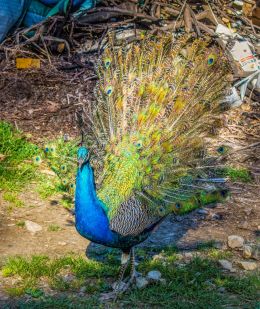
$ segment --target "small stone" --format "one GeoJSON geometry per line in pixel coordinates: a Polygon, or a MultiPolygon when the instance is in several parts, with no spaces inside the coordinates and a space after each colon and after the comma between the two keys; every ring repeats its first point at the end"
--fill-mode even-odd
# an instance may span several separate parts
{"type": "Polygon", "coordinates": [[[84,286],[80,288],[80,293],[85,293],[87,289],[87,288],[88,287],[84,286]]]}
{"type": "Polygon", "coordinates": [[[218,241],[216,242],[214,242],[213,247],[220,250],[224,248],[222,247],[224,247],[222,242],[218,241]]]}
{"type": "Polygon", "coordinates": [[[175,255],[176,259],[179,260],[183,259],[183,255],[178,253],[176,254],[175,255]]]}
{"type": "Polygon", "coordinates": [[[252,251],[253,251],[251,246],[247,245],[245,245],[243,249],[243,257],[246,258],[250,258],[252,255],[252,251]]]}
{"type": "Polygon", "coordinates": [[[233,266],[231,262],[227,260],[223,259],[219,260],[218,261],[218,262],[222,267],[223,268],[230,271],[230,272],[234,272],[233,266]]]}
{"type": "Polygon", "coordinates": [[[208,210],[203,208],[198,210],[198,214],[205,215],[209,214],[208,213],[208,210]]]}
{"type": "Polygon", "coordinates": [[[241,261],[239,264],[240,267],[246,270],[255,270],[257,268],[257,264],[254,262],[245,261],[241,261]]]}
{"type": "Polygon", "coordinates": [[[34,234],[34,233],[38,232],[42,230],[42,226],[32,221],[28,220],[25,221],[25,226],[28,231],[34,234]]]}
{"type": "Polygon", "coordinates": [[[164,260],[165,259],[163,255],[161,254],[157,254],[153,256],[153,260],[156,261],[164,260]]]}
{"type": "Polygon", "coordinates": [[[166,285],[167,281],[166,283],[166,279],[162,278],[159,280],[162,285],[166,285]]]}
{"type": "Polygon", "coordinates": [[[161,278],[161,273],[159,271],[155,270],[151,271],[147,274],[147,279],[153,281],[159,281],[161,278]]]}
{"type": "Polygon", "coordinates": [[[138,289],[141,289],[147,286],[149,282],[147,282],[149,281],[145,279],[147,278],[141,277],[137,277],[136,280],[136,285],[138,289]]]}
{"type": "Polygon", "coordinates": [[[232,235],[228,236],[228,246],[231,248],[241,248],[244,244],[244,238],[236,235],[232,235]]]}
{"type": "Polygon", "coordinates": [[[64,246],[68,244],[65,242],[60,241],[59,240],[58,245],[64,246]]]}
{"type": "Polygon", "coordinates": [[[260,245],[256,246],[253,248],[252,257],[252,258],[256,260],[260,260],[260,246],[258,246],[260,245]]]}
{"type": "Polygon", "coordinates": [[[245,221],[241,224],[241,228],[244,229],[248,229],[249,225],[247,221],[245,221]]]}
{"type": "Polygon", "coordinates": [[[64,282],[69,283],[75,280],[76,277],[74,275],[70,274],[66,274],[63,278],[64,282]]]}
{"type": "Polygon", "coordinates": [[[193,254],[190,252],[184,252],[183,255],[186,259],[192,259],[193,258],[193,254]]]}
{"type": "Polygon", "coordinates": [[[218,292],[223,293],[227,290],[223,287],[219,287],[218,290],[218,292]]]}

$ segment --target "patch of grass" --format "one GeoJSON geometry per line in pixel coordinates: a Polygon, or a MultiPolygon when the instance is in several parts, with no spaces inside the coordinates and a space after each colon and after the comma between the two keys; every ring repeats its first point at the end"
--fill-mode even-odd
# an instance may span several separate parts
{"type": "Polygon", "coordinates": [[[0,148],[1,159],[0,162],[0,189],[11,191],[19,190],[25,186],[30,181],[35,178],[35,173],[37,166],[36,158],[40,157],[40,152],[37,146],[27,141],[24,135],[19,131],[15,129],[9,124],[0,120],[0,141],[1,139],[0,148]]]}
{"type": "Polygon", "coordinates": [[[8,192],[8,191],[3,193],[3,199],[9,203],[11,208],[14,207],[15,207],[19,208],[24,206],[24,202],[19,199],[17,195],[13,192],[8,192]]]}
{"type": "Polygon", "coordinates": [[[12,294],[17,293],[25,293],[25,290],[29,288],[37,288],[40,278],[47,278],[50,285],[54,288],[62,291],[67,290],[77,290],[82,286],[86,279],[94,279],[96,284],[88,286],[88,290],[94,292],[98,290],[102,290],[104,287],[103,277],[112,276],[117,273],[118,265],[114,265],[88,260],[81,256],[66,256],[61,258],[51,259],[46,256],[34,256],[29,259],[28,258],[17,256],[19,257],[13,257],[8,260],[2,268],[2,274],[4,277],[21,276],[22,281],[17,288],[17,291],[9,288],[6,290],[12,294]],[[72,273],[76,278],[76,280],[72,282],[66,282],[61,274],[65,272],[72,273]],[[28,282],[34,283],[29,286],[28,282]]]}
{"type": "Polygon", "coordinates": [[[239,168],[227,167],[222,170],[223,177],[224,176],[225,176],[229,177],[232,181],[237,182],[235,181],[240,181],[246,183],[252,181],[252,178],[249,171],[248,170],[244,168],[239,168]]]}
{"type": "Polygon", "coordinates": [[[48,226],[48,231],[53,232],[60,231],[61,229],[61,227],[60,226],[55,224],[52,224],[48,226]]]}
{"type": "MultiPolygon", "coordinates": [[[[141,290],[134,288],[127,293],[122,295],[115,303],[110,303],[112,309],[122,307],[127,308],[173,308],[186,309],[190,308],[201,309],[238,308],[255,308],[259,297],[259,273],[237,277],[233,274],[226,274],[218,265],[216,261],[208,258],[195,258],[186,264],[173,263],[176,252],[174,248],[166,248],[161,253],[164,257],[163,261],[147,258],[139,264],[138,269],[145,276],[149,270],[159,270],[166,281],[165,285],[160,283],[152,284],[141,290]],[[227,290],[222,293],[218,292],[219,287],[223,287],[227,290]]],[[[19,308],[105,308],[98,300],[100,292],[111,290],[107,283],[108,276],[112,276],[115,281],[119,264],[113,251],[107,255],[108,260],[103,263],[88,260],[81,256],[66,256],[61,258],[51,259],[39,256],[28,259],[18,257],[9,259],[2,269],[3,275],[14,276],[18,275],[28,284],[22,291],[27,292],[30,280],[34,284],[33,288],[38,292],[37,280],[43,277],[48,279],[52,288],[63,292],[76,292],[75,297],[58,298],[42,296],[39,300],[20,304],[19,308]],[[64,272],[75,275],[75,279],[67,283],[63,277],[64,272]],[[83,285],[88,296],[79,298],[77,293],[83,285]]],[[[145,249],[138,249],[139,253],[145,249]]],[[[212,252],[212,248],[208,253],[212,252]]]]}
{"type": "Polygon", "coordinates": [[[17,223],[16,221],[16,226],[21,227],[21,228],[25,227],[25,221],[18,221],[17,223]]]}

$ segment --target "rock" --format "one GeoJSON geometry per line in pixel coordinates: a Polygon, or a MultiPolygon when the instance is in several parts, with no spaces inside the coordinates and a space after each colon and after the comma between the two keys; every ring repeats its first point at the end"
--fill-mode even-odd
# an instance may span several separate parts
{"type": "Polygon", "coordinates": [[[231,235],[229,236],[228,237],[228,246],[233,249],[234,248],[241,248],[244,244],[244,238],[236,235],[231,235]]]}
{"type": "Polygon", "coordinates": [[[64,246],[68,244],[65,242],[60,241],[59,240],[58,245],[64,246]]]}
{"type": "Polygon", "coordinates": [[[32,221],[28,220],[25,221],[25,226],[28,231],[34,234],[34,233],[38,232],[42,230],[42,226],[32,221]]]}
{"type": "Polygon", "coordinates": [[[71,274],[67,274],[63,276],[63,278],[64,282],[69,283],[75,280],[77,278],[73,275],[71,274]]]}
{"type": "Polygon", "coordinates": [[[252,257],[252,258],[256,260],[260,260],[260,246],[258,246],[260,245],[256,246],[253,248],[252,257]]]}
{"type": "Polygon", "coordinates": [[[184,252],[183,255],[186,259],[192,259],[193,258],[193,254],[190,252],[184,252]]]}
{"type": "Polygon", "coordinates": [[[246,258],[250,258],[252,255],[252,251],[253,251],[251,246],[247,245],[245,245],[243,249],[243,257],[246,258]]]}
{"type": "Polygon", "coordinates": [[[136,285],[138,289],[141,289],[147,286],[149,282],[147,282],[149,281],[145,279],[147,278],[141,277],[137,277],[136,280],[136,285]]]}
{"type": "Polygon", "coordinates": [[[227,290],[223,287],[219,287],[218,290],[218,292],[223,293],[227,290]]]}
{"type": "Polygon", "coordinates": [[[244,229],[248,229],[249,225],[247,221],[245,221],[241,224],[241,228],[244,229]]]}
{"type": "Polygon", "coordinates": [[[165,258],[161,253],[159,254],[154,255],[152,259],[155,261],[158,261],[165,260],[165,258]]]}
{"type": "Polygon", "coordinates": [[[85,293],[87,289],[87,288],[88,287],[84,286],[80,288],[80,293],[85,293]]]}
{"type": "Polygon", "coordinates": [[[151,271],[147,274],[147,279],[153,281],[159,281],[161,278],[161,273],[159,271],[155,270],[151,271]]]}
{"type": "Polygon", "coordinates": [[[218,261],[218,262],[222,267],[223,268],[230,271],[230,272],[234,272],[235,271],[231,262],[227,260],[223,259],[219,260],[218,261]]]}
{"type": "Polygon", "coordinates": [[[203,208],[198,210],[198,214],[205,215],[209,214],[208,213],[208,210],[203,208]]]}
{"type": "Polygon", "coordinates": [[[216,242],[214,242],[213,247],[220,250],[221,248],[222,250],[224,246],[222,242],[218,241],[216,242]]]}
{"type": "Polygon", "coordinates": [[[178,260],[182,260],[183,259],[183,255],[178,253],[176,254],[175,255],[176,259],[178,260]]]}
{"type": "Polygon", "coordinates": [[[166,279],[162,278],[159,280],[162,285],[166,285],[167,281],[166,283],[166,279]]]}
{"type": "Polygon", "coordinates": [[[239,264],[239,266],[245,270],[255,270],[257,268],[257,264],[254,262],[245,261],[241,261],[239,264]]]}

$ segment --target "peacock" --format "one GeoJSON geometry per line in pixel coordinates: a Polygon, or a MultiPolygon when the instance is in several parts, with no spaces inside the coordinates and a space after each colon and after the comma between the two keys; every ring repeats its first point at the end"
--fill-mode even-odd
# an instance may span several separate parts
{"type": "Polygon", "coordinates": [[[84,137],[81,142],[77,154],[78,166],[76,178],[75,203],[75,226],[80,235],[96,243],[122,250],[121,267],[117,283],[114,287],[114,293],[122,292],[129,288],[136,278],[134,247],[144,241],[170,213],[184,214],[204,205],[224,200],[227,195],[227,191],[224,179],[217,177],[216,166],[217,152],[210,142],[217,134],[222,123],[221,114],[225,109],[223,102],[229,83],[229,68],[224,56],[213,43],[205,39],[184,36],[176,40],[172,36],[150,36],[132,44],[116,46],[111,38],[97,65],[98,80],[95,91],[96,103],[88,106],[82,113],[81,126],[84,137]],[[130,265],[130,274],[127,281],[123,276],[130,265]]]}

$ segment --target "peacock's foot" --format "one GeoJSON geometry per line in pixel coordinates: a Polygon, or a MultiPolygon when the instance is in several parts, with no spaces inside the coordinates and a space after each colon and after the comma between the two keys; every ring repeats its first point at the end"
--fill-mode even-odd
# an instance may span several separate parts
{"type": "Polygon", "coordinates": [[[127,291],[136,281],[136,277],[137,278],[139,274],[135,271],[134,271],[126,282],[124,281],[115,282],[112,286],[113,290],[112,292],[105,293],[101,294],[100,301],[106,301],[113,300],[115,301],[119,295],[121,295],[127,291]]]}

